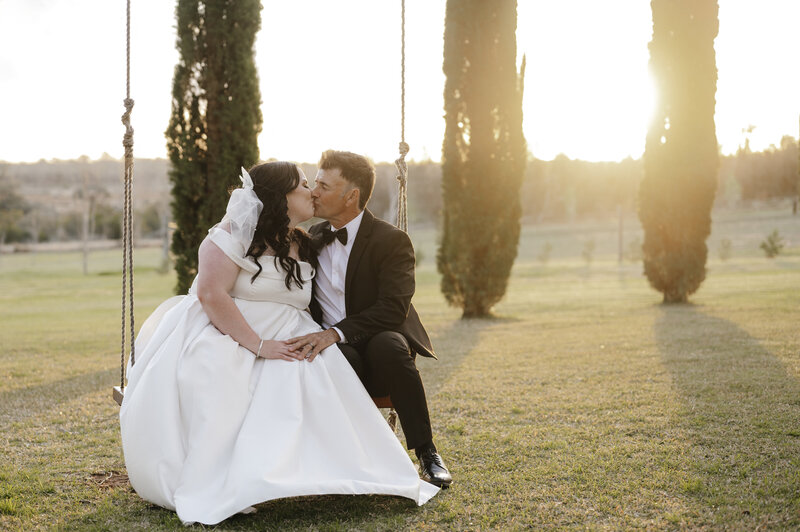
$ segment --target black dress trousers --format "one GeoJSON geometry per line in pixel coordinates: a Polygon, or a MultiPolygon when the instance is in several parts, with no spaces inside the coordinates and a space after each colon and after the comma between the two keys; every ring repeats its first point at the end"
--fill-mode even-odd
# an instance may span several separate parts
{"type": "Polygon", "coordinates": [[[415,355],[411,350],[405,337],[400,332],[384,331],[375,335],[367,341],[359,344],[337,344],[371,396],[378,397],[389,395],[396,410],[404,432],[408,449],[414,449],[432,441],[432,431],[424,388],[419,372],[415,364],[415,355]]]}

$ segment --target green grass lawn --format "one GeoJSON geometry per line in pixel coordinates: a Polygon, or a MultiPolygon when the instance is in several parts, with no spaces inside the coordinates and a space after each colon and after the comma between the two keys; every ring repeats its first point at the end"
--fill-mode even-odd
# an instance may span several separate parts
{"type": "MultiPolygon", "coordinates": [[[[631,529],[797,529],[800,525],[800,257],[796,242],[774,261],[748,250],[723,263],[712,256],[707,279],[690,305],[664,307],[642,276],[640,264],[617,264],[613,249],[600,246],[590,266],[573,253],[556,251],[546,264],[537,260],[540,232],[526,230],[507,295],[491,320],[460,320],[458,310],[447,307],[438,289],[433,231],[417,235],[424,258],[418,270],[418,293],[414,301],[431,333],[440,361],[419,360],[428,391],[436,441],[455,478],[453,486],[419,509],[409,500],[389,497],[317,497],[266,502],[255,515],[233,517],[216,528],[220,530],[306,529],[339,530],[631,529]]],[[[93,252],[88,276],[82,276],[79,253],[0,255],[0,530],[184,530],[176,515],[142,501],[127,485],[109,488],[98,485],[102,474],[124,471],[118,431],[118,409],[109,392],[119,380],[120,308],[119,252],[93,252]]],[[[142,249],[136,253],[136,323],[171,293],[174,277],[157,273],[159,249],[142,249]]]]}

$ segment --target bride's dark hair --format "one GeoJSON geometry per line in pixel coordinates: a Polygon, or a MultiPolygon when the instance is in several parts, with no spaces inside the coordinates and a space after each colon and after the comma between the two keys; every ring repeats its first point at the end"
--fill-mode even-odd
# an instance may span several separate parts
{"type": "Polygon", "coordinates": [[[252,283],[263,270],[258,258],[270,248],[274,254],[274,259],[286,273],[285,282],[287,289],[291,289],[293,283],[301,289],[304,283],[299,263],[289,255],[291,244],[297,242],[299,249],[299,256],[301,260],[309,262],[316,268],[316,258],[311,248],[309,235],[300,228],[289,229],[288,205],[286,196],[300,184],[300,174],[297,166],[293,163],[280,161],[258,164],[248,171],[254,183],[254,191],[263,205],[251,244],[245,255],[253,257],[259,269],[251,279],[252,283]]]}

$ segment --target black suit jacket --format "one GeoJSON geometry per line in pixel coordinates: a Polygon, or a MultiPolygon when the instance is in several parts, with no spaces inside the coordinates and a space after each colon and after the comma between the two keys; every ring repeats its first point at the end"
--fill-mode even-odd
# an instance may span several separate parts
{"type": "MultiPolygon", "coordinates": [[[[359,344],[368,340],[377,333],[384,331],[394,331],[403,334],[413,351],[421,355],[436,358],[429,338],[411,302],[415,289],[415,255],[411,241],[406,233],[393,225],[377,218],[366,208],[348,260],[345,281],[345,294],[346,318],[333,325],[342,331],[348,343],[359,344]]],[[[313,240],[321,231],[330,230],[329,222],[322,222],[311,227],[309,231],[313,240]]],[[[321,322],[322,312],[316,298],[312,298],[310,308],[315,321],[321,322]]]]}

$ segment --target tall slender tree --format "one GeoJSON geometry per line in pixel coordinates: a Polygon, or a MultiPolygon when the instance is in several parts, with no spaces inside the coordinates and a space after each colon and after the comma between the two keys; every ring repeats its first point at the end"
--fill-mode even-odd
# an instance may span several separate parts
{"type": "Polygon", "coordinates": [[[686,302],[705,280],[707,252],[706,240],[711,229],[711,210],[716,190],[719,156],[714,120],[717,71],[715,59],[714,40],[718,32],[718,4],[716,0],[652,0],[653,36],[649,46],[651,72],[658,90],[658,101],[646,138],[645,161],[645,175],[639,190],[639,217],[644,229],[644,270],[652,287],[661,292],[665,303],[686,302]]]}
{"type": "Polygon", "coordinates": [[[260,93],[254,58],[255,37],[260,25],[260,0],[178,0],[176,11],[177,25],[177,46],[180,56],[174,71],[171,118],[166,132],[171,171],[173,219],[177,227],[173,235],[171,248],[175,258],[178,293],[186,293],[197,271],[197,250],[209,227],[221,219],[224,214],[229,188],[237,184],[240,167],[248,167],[258,161],[257,137],[261,129],[260,93]]]}
{"type": "Polygon", "coordinates": [[[443,69],[446,76],[444,96],[446,128],[443,146],[442,178],[443,202],[443,234],[437,257],[438,268],[442,274],[441,289],[449,303],[462,309],[464,317],[488,316],[492,307],[504,296],[519,241],[521,208],[519,196],[527,153],[522,127],[522,102],[525,61],[523,57],[521,72],[517,72],[516,55],[517,0],[448,0],[446,6],[444,57],[443,69]]]}

